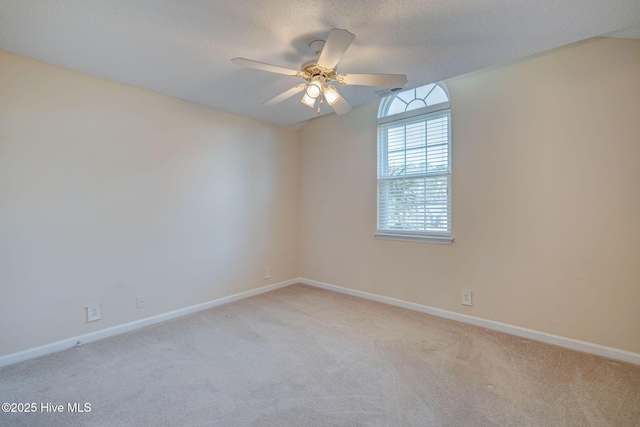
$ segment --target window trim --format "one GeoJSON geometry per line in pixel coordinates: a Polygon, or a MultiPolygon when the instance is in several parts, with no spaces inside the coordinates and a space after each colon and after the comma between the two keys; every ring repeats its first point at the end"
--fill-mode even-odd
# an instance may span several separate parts
{"type": "Polygon", "coordinates": [[[403,241],[420,242],[429,243],[444,244],[448,245],[452,244],[454,240],[452,236],[444,236],[440,237],[433,235],[423,235],[413,234],[410,232],[404,232],[398,231],[391,233],[392,232],[377,231],[374,235],[376,239],[385,240],[396,240],[403,241]]]}
{"type": "MultiPolygon", "coordinates": [[[[449,114],[448,126],[449,138],[448,162],[449,170],[448,176],[449,186],[449,198],[448,202],[449,208],[449,218],[452,223],[451,174],[452,166],[451,159],[452,155],[451,150],[451,103],[448,101],[388,116],[379,117],[377,121],[378,126],[394,122],[400,122],[409,119],[424,116],[425,120],[429,117],[447,111],[449,114]]],[[[428,243],[445,244],[451,245],[454,242],[451,222],[449,228],[450,232],[427,232],[396,230],[385,230],[378,229],[380,209],[379,205],[380,201],[377,193],[376,212],[376,232],[374,235],[376,239],[387,240],[396,240],[428,243]]],[[[379,115],[384,112],[388,108],[390,100],[397,96],[395,95],[385,100],[383,100],[379,110],[379,115]]],[[[377,177],[376,183],[381,179],[377,177]]],[[[446,88],[443,88],[448,95],[446,88]]]]}

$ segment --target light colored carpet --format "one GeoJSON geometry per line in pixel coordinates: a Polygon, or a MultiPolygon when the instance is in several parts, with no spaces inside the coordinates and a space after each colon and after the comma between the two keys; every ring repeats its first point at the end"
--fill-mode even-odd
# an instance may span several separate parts
{"type": "Polygon", "coordinates": [[[303,285],[296,285],[84,346],[0,369],[0,401],[65,404],[65,413],[0,414],[1,426],[200,426],[629,426],[640,427],[640,367],[526,340],[493,331],[303,285]],[[91,403],[90,413],[66,413],[67,402],[91,403]]]}

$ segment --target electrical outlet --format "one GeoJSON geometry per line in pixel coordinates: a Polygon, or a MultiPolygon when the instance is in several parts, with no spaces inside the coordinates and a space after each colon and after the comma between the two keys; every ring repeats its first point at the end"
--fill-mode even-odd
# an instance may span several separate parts
{"type": "Polygon", "coordinates": [[[264,279],[270,279],[271,275],[271,272],[270,267],[265,267],[264,270],[264,279]]]}
{"type": "Polygon", "coordinates": [[[461,304],[471,306],[472,304],[472,291],[462,291],[461,296],[461,304]]]}
{"type": "Polygon", "coordinates": [[[141,308],[145,307],[146,304],[145,303],[146,299],[142,296],[138,296],[136,300],[137,304],[137,308],[141,308]]]}
{"type": "Polygon", "coordinates": [[[93,305],[91,306],[87,306],[87,322],[97,321],[101,318],[101,314],[100,305],[93,305]]]}

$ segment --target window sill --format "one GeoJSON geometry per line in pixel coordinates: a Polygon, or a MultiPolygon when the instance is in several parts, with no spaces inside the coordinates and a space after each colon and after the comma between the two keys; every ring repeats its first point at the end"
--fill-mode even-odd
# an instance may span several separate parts
{"type": "Polygon", "coordinates": [[[449,245],[453,243],[453,238],[451,237],[427,235],[405,234],[397,233],[383,233],[379,232],[374,234],[377,239],[388,240],[395,240],[428,243],[445,244],[449,245]]]}

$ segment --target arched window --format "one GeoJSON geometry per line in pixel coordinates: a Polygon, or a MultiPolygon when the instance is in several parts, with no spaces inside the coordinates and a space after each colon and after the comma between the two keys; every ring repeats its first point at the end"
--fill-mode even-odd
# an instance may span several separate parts
{"type": "Polygon", "coordinates": [[[424,241],[442,243],[452,243],[451,222],[451,170],[450,103],[448,93],[443,83],[434,83],[391,95],[381,101],[378,112],[378,221],[376,237],[381,238],[424,241]]]}
{"type": "Polygon", "coordinates": [[[378,118],[390,116],[405,112],[449,102],[449,97],[447,93],[446,88],[443,83],[435,83],[408,90],[386,97],[381,101],[378,113],[378,118]]]}

